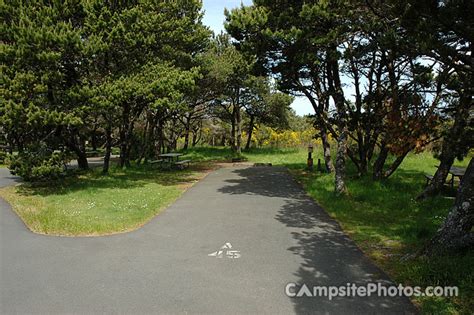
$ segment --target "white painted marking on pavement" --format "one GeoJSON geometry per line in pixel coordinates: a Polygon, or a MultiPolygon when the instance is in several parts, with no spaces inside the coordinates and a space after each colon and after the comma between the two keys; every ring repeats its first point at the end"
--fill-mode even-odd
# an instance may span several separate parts
{"type": "Polygon", "coordinates": [[[233,248],[230,242],[226,242],[223,246],[221,246],[220,250],[216,251],[212,253],[208,254],[208,256],[213,257],[220,258],[224,258],[224,257],[232,259],[236,259],[241,257],[241,255],[240,251],[234,250],[228,250],[233,248]],[[224,254],[224,250],[226,250],[225,253],[225,257],[224,254]]]}

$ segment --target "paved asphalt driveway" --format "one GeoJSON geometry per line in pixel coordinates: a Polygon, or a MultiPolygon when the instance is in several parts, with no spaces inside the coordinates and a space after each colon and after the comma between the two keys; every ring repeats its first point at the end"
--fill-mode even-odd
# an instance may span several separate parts
{"type": "Polygon", "coordinates": [[[42,313],[46,314],[67,313],[196,313],[207,314],[211,313],[330,314],[412,313],[414,308],[406,299],[377,297],[363,298],[339,298],[329,301],[325,298],[288,298],[283,291],[288,282],[310,285],[345,285],[349,283],[365,284],[370,281],[388,282],[387,278],[356,248],[351,240],[343,234],[338,226],[308,197],[283,169],[274,167],[232,167],[217,170],[191,188],[174,204],[144,227],[134,232],[106,237],[82,238],[65,238],[35,235],[28,231],[6,203],[0,199],[0,314],[42,313]]]}
{"type": "MultiPolygon", "coordinates": [[[[6,168],[0,167],[0,188],[3,187],[13,185],[20,182],[20,181],[19,177],[11,175],[10,171],[6,168]]],[[[1,224],[0,227],[1,229],[1,224]]]]}

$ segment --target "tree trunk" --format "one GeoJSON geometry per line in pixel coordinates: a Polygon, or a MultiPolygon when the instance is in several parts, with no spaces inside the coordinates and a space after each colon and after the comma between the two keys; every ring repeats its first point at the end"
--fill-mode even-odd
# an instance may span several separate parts
{"type": "Polygon", "coordinates": [[[150,122],[149,115],[147,115],[147,118],[145,123],[145,127],[143,133],[143,140],[142,147],[140,151],[139,155],[136,161],[137,161],[138,164],[144,163],[144,159],[147,154],[147,153],[149,150],[149,128],[151,128],[151,124],[150,122]]]}
{"type": "Polygon", "coordinates": [[[155,157],[155,136],[157,123],[157,119],[156,117],[152,117],[150,125],[148,132],[148,144],[146,153],[144,157],[144,161],[146,162],[150,157],[153,158],[155,157]]]}
{"type": "Polygon", "coordinates": [[[241,112],[240,105],[237,105],[236,112],[236,148],[235,153],[239,155],[241,154],[242,142],[242,125],[241,112]]]}
{"type": "Polygon", "coordinates": [[[386,158],[387,160],[389,150],[384,142],[381,143],[380,151],[376,160],[374,164],[373,171],[373,179],[376,180],[381,180],[383,177],[383,168],[385,164],[386,158]]]}
{"type": "Polygon", "coordinates": [[[120,167],[129,167],[130,165],[129,146],[130,140],[129,138],[131,134],[131,129],[130,125],[132,124],[130,121],[130,106],[127,104],[123,104],[122,121],[120,131],[120,167]]]}
{"type": "Polygon", "coordinates": [[[250,148],[251,142],[254,126],[254,121],[255,117],[252,115],[251,114],[250,119],[248,131],[247,141],[246,143],[245,150],[249,150],[250,148]]]}
{"type": "Polygon", "coordinates": [[[187,128],[186,128],[184,137],[184,141],[183,150],[187,150],[189,146],[189,142],[190,130],[187,128]]]}
{"type": "Polygon", "coordinates": [[[89,168],[88,163],[87,156],[85,152],[81,150],[79,150],[75,152],[78,158],[77,157],[78,164],[78,168],[83,170],[87,170],[89,168]]]}
{"type": "Polygon", "coordinates": [[[331,174],[334,170],[334,168],[331,157],[330,144],[328,140],[327,129],[323,126],[320,127],[320,132],[323,148],[323,155],[325,162],[326,171],[331,174]]]}
{"type": "Polygon", "coordinates": [[[365,142],[361,132],[358,132],[358,136],[357,134],[358,140],[358,151],[359,157],[358,172],[359,176],[361,176],[367,174],[368,169],[367,152],[367,146],[365,142]]]}
{"type": "Polygon", "coordinates": [[[230,144],[232,151],[235,152],[235,140],[236,130],[235,113],[235,108],[232,113],[231,126],[230,144]]]}
{"type": "MultiPolygon", "coordinates": [[[[200,140],[201,137],[197,135],[200,135],[201,130],[199,128],[199,131],[193,131],[192,142],[192,147],[195,147],[200,140]]],[[[214,142],[212,144],[214,147],[214,142]]],[[[213,138],[214,140],[214,135],[213,138]]]]}
{"type": "MultiPolygon", "coordinates": [[[[73,133],[67,142],[67,146],[75,153],[77,157],[78,167],[80,169],[85,170],[89,169],[87,157],[85,150],[85,146],[83,145],[78,144],[77,141],[76,137],[73,133]]],[[[78,140],[81,141],[83,140],[78,140]]]]}
{"type": "Polygon", "coordinates": [[[184,144],[183,149],[186,150],[188,149],[189,145],[189,139],[191,128],[190,129],[191,123],[191,114],[189,114],[186,118],[185,131],[184,140],[184,144]]]}
{"type": "Polygon", "coordinates": [[[447,136],[443,140],[442,148],[440,156],[440,164],[429,185],[425,189],[417,198],[419,200],[438,194],[442,189],[456,156],[456,145],[462,138],[464,129],[466,128],[467,122],[470,116],[471,101],[471,97],[462,97],[460,101],[460,105],[456,113],[454,122],[447,136]]]}
{"type": "Polygon", "coordinates": [[[409,147],[411,148],[407,148],[401,155],[397,156],[396,160],[392,163],[388,169],[384,172],[383,179],[386,179],[392,175],[401,164],[409,152],[415,148],[413,147],[409,147]]]}
{"type": "Polygon", "coordinates": [[[346,167],[345,159],[347,151],[347,134],[346,130],[341,130],[338,140],[338,144],[336,158],[335,181],[335,192],[338,194],[343,194],[347,192],[347,189],[345,183],[346,167]]]}
{"type": "MultiPolygon", "coordinates": [[[[357,167],[359,176],[366,175],[368,167],[367,158],[367,149],[364,137],[362,132],[361,121],[363,103],[362,100],[362,95],[360,89],[360,77],[359,68],[356,64],[354,58],[350,58],[350,67],[354,81],[353,84],[355,88],[355,105],[356,109],[354,113],[353,111],[354,118],[357,124],[356,130],[357,138],[356,140],[358,148],[358,163],[355,163],[357,167]]],[[[349,44],[349,50],[353,50],[352,44],[349,44]]]]}
{"type": "Polygon", "coordinates": [[[111,126],[108,122],[108,124],[105,130],[106,135],[105,152],[103,168],[102,174],[107,174],[109,170],[111,153],[112,145],[112,135],[111,137],[112,130],[111,126]]]}
{"type": "Polygon", "coordinates": [[[157,129],[158,137],[158,142],[156,150],[156,155],[161,155],[159,154],[164,153],[164,135],[163,126],[164,124],[162,119],[158,118],[157,122],[157,126],[158,130],[157,129]]]}
{"type": "Polygon", "coordinates": [[[127,129],[126,131],[124,127],[120,132],[120,167],[129,167],[130,165],[129,157],[128,152],[129,152],[128,147],[128,142],[127,129]]]}
{"type": "Polygon", "coordinates": [[[336,108],[338,117],[337,121],[337,125],[339,132],[337,143],[338,143],[336,158],[335,177],[335,192],[338,194],[344,194],[348,191],[345,183],[346,167],[347,143],[347,135],[348,131],[346,121],[346,114],[344,94],[340,79],[338,60],[335,56],[337,56],[337,50],[334,46],[329,53],[331,56],[328,62],[328,82],[330,89],[336,108]]]}
{"type": "Polygon", "coordinates": [[[472,230],[474,222],[474,163],[472,158],[465,174],[462,179],[460,186],[458,190],[454,206],[446,218],[444,223],[430,242],[423,251],[423,254],[430,256],[441,253],[460,250],[474,247],[474,234],[472,230]]]}

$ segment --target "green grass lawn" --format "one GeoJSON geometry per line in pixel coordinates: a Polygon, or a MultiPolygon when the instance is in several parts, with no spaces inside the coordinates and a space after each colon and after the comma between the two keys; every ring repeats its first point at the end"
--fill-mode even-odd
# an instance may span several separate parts
{"type": "MultiPolygon", "coordinates": [[[[345,197],[335,196],[334,191],[334,175],[305,171],[307,154],[305,149],[255,149],[243,154],[251,162],[271,163],[288,167],[307,192],[335,218],[363,251],[396,281],[405,285],[422,286],[438,285],[459,286],[460,298],[418,298],[413,301],[420,306],[422,312],[428,314],[468,314],[474,307],[474,256],[472,252],[464,255],[452,255],[448,257],[439,257],[428,260],[423,258],[403,259],[407,254],[414,253],[426,243],[443,221],[454,201],[455,191],[447,190],[444,195],[420,202],[415,201],[415,197],[421,192],[425,184],[424,173],[434,174],[438,162],[430,153],[412,154],[407,157],[401,166],[387,181],[375,182],[369,177],[357,178],[354,166],[348,161],[348,187],[350,194],[345,197]]],[[[207,160],[214,160],[224,159],[229,155],[229,151],[221,148],[197,148],[190,151],[190,155],[196,157],[205,156],[207,160]]],[[[322,161],[321,151],[317,147],[314,154],[315,165],[319,157],[322,161]]],[[[456,161],[455,165],[467,166],[468,158],[461,162],[456,161]]]]}
{"type": "MultiPolygon", "coordinates": [[[[260,162],[271,163],[274,165],[283,165],[292,168],[303,168],[306,162],[307,154],[305,150],[299,149],[285,149],[263,148],[251,149],[250,151],[246,151],[242,154],[248,161],[257,163],[260,162]]],[[[215,161],[219,162],[228,161],[233,157],[229,148],[219,147],[196,147],[186,151],[186,158],[190,158],[194,161],[215,161]]]]}
{"type": "Polygon", "coordinates": [[[87,173],[58,181],[45,184],[23,184],[19,186],[0,189],[0,195],[6,199],[31,230],[38,233],[46,234],[75,236],[84,235],[103,235],[124,232],[136,229],[147,222],[179,197],[187,187],[203,176],[203,169],[198,168],[182,171],[161,171],[144,166],[123,170],[116,168],[111,170],[110,176],[102,176],[99,169],[95,169],[87,173]]]}

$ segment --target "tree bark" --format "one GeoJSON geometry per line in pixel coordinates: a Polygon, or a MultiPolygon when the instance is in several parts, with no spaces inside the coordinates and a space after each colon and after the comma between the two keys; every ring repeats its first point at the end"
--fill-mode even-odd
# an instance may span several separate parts
{"type": "Polygon", "coordinates": [[[382,142],[380,147],[380,151],[376,160],[374,164],[373,171],[373,179],[375,180],[379,180],[383,178],[383,167],[388,156],[388,149],[385,144],[386,143],[382,142]]]}
{"type": "Polygon", "coordinates": [[[148,114],[145,123],[145,127],[143,133],[143,141],[141,149],[138,157],[136,161],[137,161],[138,164],[144,163],[144,159],[149,149],[149,129],[151,124],[150,123],[149,115],[148,114]]]}
{"type": "Polygon", "coordinates": [[[474,222],[474,164],[473,159],[471,159],[465,174],[462,179],[461,183],[456,196],[455,204],[442,225],[430,242],[424,249],[422,253],[429,256],[446,252],[456,251],[474,247],[474,234],[472,230],[474,222]]]}
{"type": "Polygon", "coordinates": [[[235,152],[236,149],[235,144],[236,129],[235,112],[235,108],[234,108],[232,113],[231,126],[230,144],[231,147],[233,152],[235,152]]]}
{"type": "Polygon", "coordinates": [[[359,130],[357,135],[358,141],[358,151],[359,157],[358,170],[359,176],[361,176],[367,174],[368,169],[367,152],[367,146],[364,140],[364,138],[361,132],[359,130]]]}
{"type": "MultiPolygon", "coordinates": [[[[355,100],[356,110],[353,114],[357,124],[356,131],[357,136],[356,140],[358,148],[358,153],[359,159],[358,163],[355,163],[358,169],[359,176],[366,174],[368,169],[367,154],[367,147],[365,141],[362,131],[361,121],[362,111],[362,95],[360,89],[360,76],[359,69],[356,62],[354,58],[350,58],[350,66],[353,76],[354,80],[353,84],[355,88],[355,100]]],[[[352,53],[353,47],[351,42],[349,45],[349,49],[352,53]]]]}
{"type": "Polygon", "coordinates": [[[164,146],[165,148],[164,141],[164,133],[163,129],[164,127],[164,123],[162,118],[158,118],[157,121],[157,123],[158,143],[155,150],[156,155],[161,155],[159,154],[164,153],[164,146]]]}
{"type": "Polygon", "coordinates": [[[471,96],[467,97],[465,96],[460,99],[460,105],[456,113],[454,122],[447,136],[443,140],[443,142],[440,157],[440,164],[429,185],[425,189],[417,198],[419,200],[438,194],[442,189],[456,156],[456,144],[460,141],[470,116],[471,100],[471,96]]]}
{"type": "Polygon", "coordinates": [[[338,144],[336,156],[335,179],[335,192],[338,194],[344,194],[348,191],[345,183],[346,169],[347,141],[348,127],[347,129],[346,116],[345,101],[339,74],[339,68],[337,56],[337,50],[334,46],[329,53],[328,70],[328,83],[330,87],[329,89],[334,100],[337,112],[337,126],[339,131],[339,135],[337,141],[338,144]]]}
{"type": "Polygon", "coordinates": [[[123,129],[120,132],[120,167],[128,167],[130,166],[130,162],[128,152],[129,154],[128,145],[128,141],[127,130],[123,129]]]}
{"type": "Polygon", "coordinates": [[[254,127],[254,121],[255,117],[252,115],[251,114],[250,119],[248,131],[246,146],[245,145],[245,150],[249,150],[250,149],[251,141],[252,136],[254,127]]]}
{"type": "Polygon", "coordinates": [[[140,163],[146,163],[148,159],[154,155],[155,151],[155,133],[157,121],[157,116],[152,113],[148,113],[147,116],[145,128],[144,133],[144,137],[143,146],[138,159],[136,160],[140,163]]]}
{"type": "Polygon", "coordinates": [[[328,140],[327,130],[324,126],[320,126],[320,132],[323,148],[323,155],[325,162],[326,171],[331,174],[334,170],[334,165],[333,165],[331,157],[330,144],[328,140]]]}
{"type": "MultiPolygon", "coordinates": [[[[194,147],[198,144],[201,139],[202,132],[200,127],[198,130],[193,130],[192,143],[192,147],[194,147]]],[[[212,145],[214,146],[214,142],[212,145]]]]}
{"type": "Polygon", "coordinates": [[[186,118],[185,128],[184,143],[183,149],[186,150],[188,149],[189,145],[189,140],[191,128],[190,129],[191,123],[191,112],[186,118]]]}
{"type": "Polygon", "coordinates": [[[335,181],[335,192],[338,194],[343,194],[347,192],[347,189],[345,183],[346,170],[345,159],[347,151],[347,140],[346,131],[342,130],[340,133],[338,140],[338,145],[336,157],[335,181]]]}
{"type": "Polygon", "coordinates": [[[242,142],[242,129],[241,112],[240,105],[237,105],[236,108],[236,140],[235,153],[239,155],[241,154],[242,142]]]}
{"type": "MultiPolygon", "coordinates": [[[[69,139],[67,142],[67,146],[75,153],[77,157],[78,167],[80,169],[85,170],[89,169],[87,157],[85,150],[85,146],[77,143],[76,135],[72,134],[71,134],[69,139]]],[[[81,141],[83,140],[78,140],[81,141]]]]}
{"type": "Polygon", "coordinates": [[[383,179],[386,179],[392,175],[401,164],[409,152],[415,148],[413,147],[409,147],[411,148],[407,148],[401,155],[397,156],[396,160],[392,163],[388,169],[383,173],[383,179]]]}
{"type": "Polygon", "coordinates": [[[129,146],[129,138],[131,133],[130,126],[131,122],[130,121],[130,107],[128,104],[124,104],[123,107],[122,117],[122,121],[120,129],[120,167],[130,167],[129,146]]]}
{"type": "Polygon", "coordinates": [[[106,128],[105,131],[106,135],[105,152],[103,168],[102,173],[104,174],[108,174],[110,163],[111,152],[112,146],[112,129],[110,124],[108,123],[106,128]]]}
{"type": "Polygon", "coordinates": [[[78,150],[75,152],[78,158],[77,157],[78,164],[78,168],[84,170],[90,169],[89,168],[88,163],[87,156],[85,152],[81,150],[78,150]]]}

